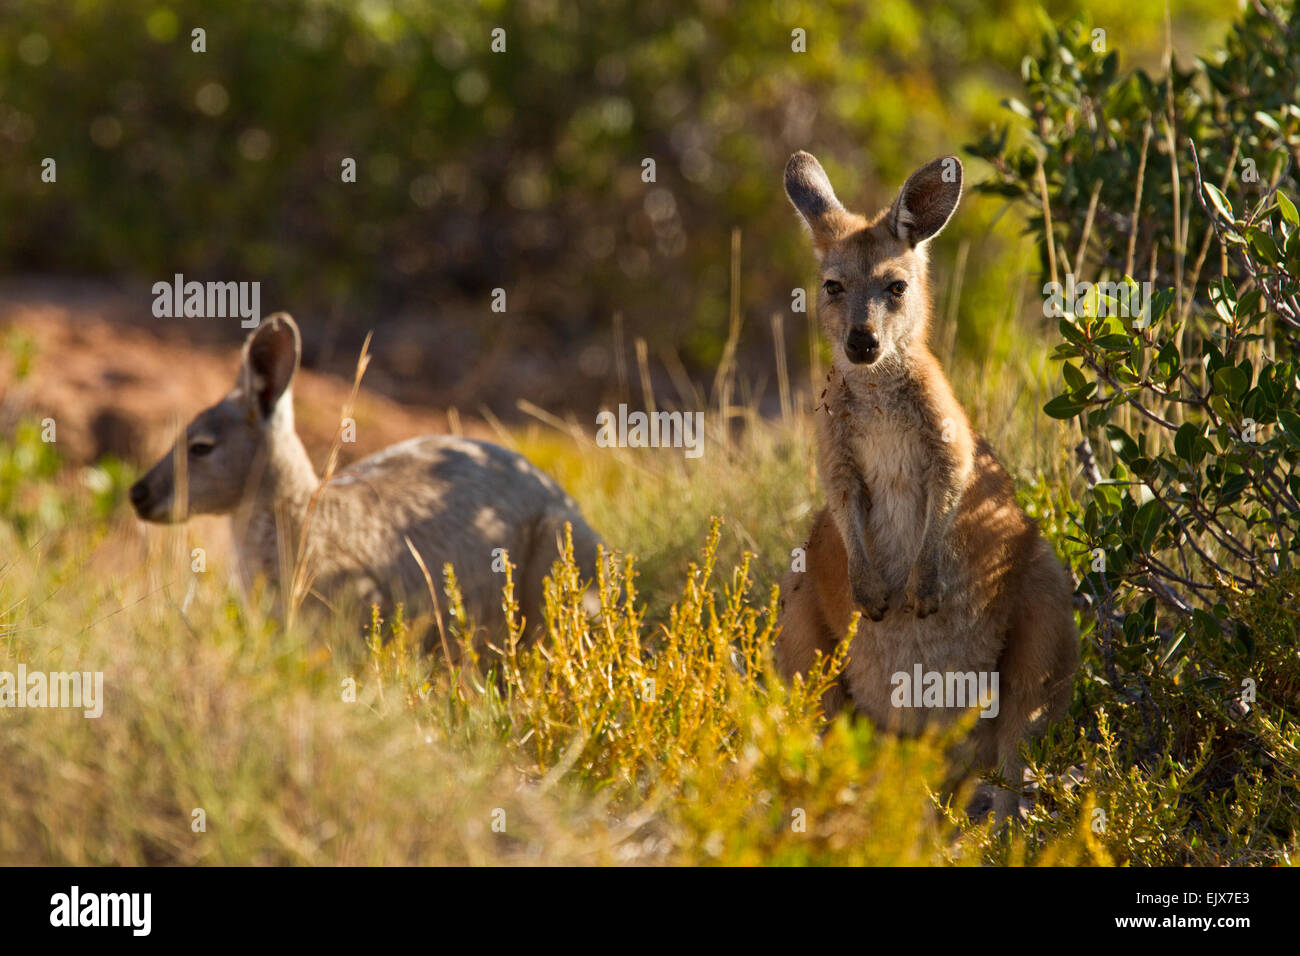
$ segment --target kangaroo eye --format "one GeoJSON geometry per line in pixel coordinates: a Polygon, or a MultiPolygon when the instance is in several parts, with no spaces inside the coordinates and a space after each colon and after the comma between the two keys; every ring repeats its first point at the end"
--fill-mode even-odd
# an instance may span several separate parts
{"type": "Polygon", "coordinates": [[[907,288],[906,282],[900,280],[892,283],[888,287],[890,293],[896,297],[901,297],[907,288]]]}
{"type": "Polygon", "coordinates": [[[841,283],[835,280],[828,280],[823,283],[823,288],[830,296],[835,296],[840,294],[845,290],[841,283]]]}
{"type": "Polygon", "coordinates": [[[214,443],[207,441],[200,440],[191,443],[188,447],[189,454],[194,457],[202,457],[207,455],[215,448],[214,443]]]}

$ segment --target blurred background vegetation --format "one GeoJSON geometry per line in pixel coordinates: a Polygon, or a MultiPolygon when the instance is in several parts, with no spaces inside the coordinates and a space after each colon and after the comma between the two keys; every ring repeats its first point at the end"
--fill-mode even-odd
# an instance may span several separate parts
{"type": "MultiPolygon", "coordinates": [[[[812,260],[780,187],[784,161],[799,147],[817,152],[849,205],[871,210],[885,203],[911,168],[1006,124],[1001,102],[1019,88],[1019,65],[1048,24],[1086,8],[1126,66],[1158,64],[1166,40],[1165,6],[1153,0],[1033,3],[1014,0],[726,3],[716,0],[622,3],[281,0],[213,6],[193,0],[0,0],[0,224],[0,252],[9,275],[111,276],[148,317],[151,284],[179,272],[195,280],[261,280],[263,311],[286,308],[303,320],[309,365],[332,356],[348,367],[366,329],[386,326],[371,384],[423,378],[450,388],[487,355],[506,354],[534,402],[589,410],[635,367],[635,339],[645,338],[654,379],[666,365],[699,381],[714,372],[728,333],[732,231],[740,230],[740,361],[772,368],[774,315],[781,317],[788,360],[796,370],[809,360],[806,319],[791,311],[791,290],[808,282],[812,260]],[[507,289],[508,314],[491,312],[491,289],[507,289]],[[39,181],[44,157],[57,159],[57,184],[39,181]],[[341,162],[356,159],[356,183],[341,182],[341,162]],[[491,52],[491,30],[505,29],[506,52],[491,52]],[[792,52],[795,29],[805,30],[807,53],[792,52]],[[646,158],[656,160],[656,182],[641,181],[646,158]],[[194,29],[204,29],[206,53],[192,52],[194,29]]],[[[936,252],[939,314],[955,319],[958,347],[1004,357],[1034,249],[1018,237],[1023,222],[997,202],[970,198],[936,252]]],[[[1221,35],[1237,7],[1231,0],[1179,0],[1170,21],[1176,49],[1198,52],[1221,35]]],[[[518,396],[488,392],[472,398],[508,414],[518,396]]],[[[226,322],[216,334],[238,341],[238,323],[226,322]]],[[[986,179],[988,168],[973,163],[967,178],[986,179]]]]}

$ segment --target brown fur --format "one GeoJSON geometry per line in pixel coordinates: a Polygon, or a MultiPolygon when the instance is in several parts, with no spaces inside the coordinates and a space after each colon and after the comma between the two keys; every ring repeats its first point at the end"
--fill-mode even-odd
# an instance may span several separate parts
{"type": "MultiPolygon", "coordinates": [[[[927,341],[930,309],[926,242],[944,226],[960,198],[961,166],[954,156],[934,161],[910,177],[894,204],[870,220],[843,210],[815,158],[800,152],[787,167],[787,191],[811,231],[824,282],[819,299],[821,324],[834,345],[832,369],[818,411],[818,463],[828,503],[816,518],[806,549],[806,571],[786,575],[777,664],[787,677],[807,671],[817,651],[828,655],[845,636],[855,607],[864,611],[844,674],[823,702],[829,714],[849,704],[887,730],[910,734],[955,719],[960,710],[895,707],[891,675],[902,672],[995,672],[999,678],[998,714],[978,721],[969,744],[975,767],[995,770],[1015,787],[1021,782],[1019,745],[1066,711],[1078,655],[1069,578],[1032,522],[1016,504],[1012,482],[986,443],[974,433],[927,341]]],[[[993,800],[999,820],[1013,813],[1018,796],[1004,789],[993,800]]]]}

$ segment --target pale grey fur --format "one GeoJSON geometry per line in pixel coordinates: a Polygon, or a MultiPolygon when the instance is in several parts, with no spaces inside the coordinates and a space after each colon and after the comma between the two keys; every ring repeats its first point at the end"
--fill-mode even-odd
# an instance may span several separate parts
{"type": "Polygon", "coordinates": [[[314,595],[332,608],[348,607],[366,614],[372,602],[388,612],[401,601],[412,615],[431,610],[426,580],[405,542],[409,538],[434,579],[445,621],[448,610],[442,595],[442,568],[447,562],[454,566],[469,616],[479,625],[479,642],[501,643],[505,636],[500,548],[515,566],[516,595],[529,626],[541,622],[543,581],[560,555],[566,523],[572,526],[575,557],[586,578],[594,573],[598,538],[582,517],[577,505],[555,482],[520,455],[490,443],[451,436],[426,436],[399,443],[337,472],[310,508],[320,482],[294,426],[291,384],[300,349],[298,331],[291,318],[283,313],[267,318],[247,340],[237,388],[193,420],[176,446],[131,491],[139,516],[150,521],[184,520],[191,513],[231,514],[242,579],[248,584],[260,575],[278,588],[291,568],[310,509],[306,555],[314,595]],[[177,460],[188,474],[177,481],[177,460]],[[188,488],[185,497],[174,494],[177,485],[188,488]]]}

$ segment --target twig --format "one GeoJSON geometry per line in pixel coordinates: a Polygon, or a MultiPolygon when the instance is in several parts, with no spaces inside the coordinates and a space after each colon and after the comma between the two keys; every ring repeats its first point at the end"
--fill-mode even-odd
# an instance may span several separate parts
{"type": "Polygon", "coordinates": [[[1149,142],[1152,134],[1152,127],[1149,119],[1144,125],[1144,129],[1141,153],[1137,175],[1133,208],[1130,221],[1129,239],[1126,258],[1125,275],[1131,277],[1133,273],[1136,247],[1138,220],[1143,192],[1149,142]]]}
{"type": "Polygon", "coordinates": [[[1080,239],[1073,264],[1075,274],[1082,280],[1086,250],[1092,229],[1102,183],[1099,178],[1095,183],[1091,195],[1080,239]]]}
{"type": "Polygon", "coordinates": [[[1055,244],[1053,233],[1051,211],[1044,168],[1040,159],[1037,166],[1037,177],[1039,188],[1041,205],[1044,218],[1044,226],[1048,249],[1049,271],[1053,283],[1059,285],[1055,244]]]}

